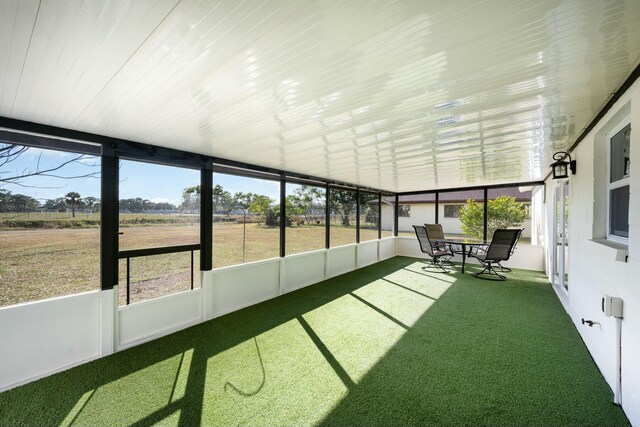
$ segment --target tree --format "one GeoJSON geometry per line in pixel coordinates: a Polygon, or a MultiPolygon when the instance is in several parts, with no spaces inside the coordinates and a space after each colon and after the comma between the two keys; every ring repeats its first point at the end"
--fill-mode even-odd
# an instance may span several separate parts
{"type": "Polygon", "coordinates": [[[250,192],[248,193],[238,192],[233,195],[234,204],[234,208],[239,207],[246,209],[251,205],[253,201],[258,195],[250,192]]]}
{"type": "Polygon", "coordinates": [[[81,198],[80,194],[76,192],[69,192],[64,196],[67,203],[71,205],[72,215],[72,217],[75,217],[75,208],[76,206],[79,202],[81,198]]]}
{"type": "Polygon", "coordinates": [[[11,192],[7,190],[0,189],[0,212],[9,212],[12,204],[11,199],[11,192]]]}
{"type": "MultiPolygon", "coordinates": [[[[93,197],[89,196],[90,197],[86,197],[83,199],[86,207],[89,208],[90,212],[93,213],[95,208],[99,207],[100,203],[100,199],[98,198],[93,197]]],[[[100,209],[96,209],[96,213],[98,210],[100,209]]]]}
{"type": "Polygon", "coordinates": [[[39,154],[36,162],[30,162],[33,166],[30,168],[11,170],[10,164],[20,158],[23,154],[27,153],[30,147],[12,144],[0,144],[0,184],[12,184],[24,187],[31,187],[23,183],[24,179],[34,176],[44,176],[52,178],[66,179],[70,179],[94,177],[100,176],[99,163],[92,163],[88,161],[96,157],[88,155],[73,153],[71,157],[55,165],[45,167],[41,166],[42,153],[39,154]],[[74,174],[65,173],[64,167],[71,164],[75,164],[83,167],[86,173],[74,174]]]}
{"type": "Polygon", "coordinates": [[[200,185],[186,188],[183,191],[182,198],[183,200],[180,209],[184,211],[193,212],[199,212],[200,206],[200,198],[201,190],[200,185]]]}
{"type": "Polygon", "coordinates": [[[342,226],[350,226],[350,216],[353,212],[357,204],[357,199],[355,191],[333,189],[330,193],[330,203],[331,209],[339,213],[342,219],[342,226]]]}
{"type": "Polygon", "coordinates": [[[121,199],[119,202],[119,209],[121,212],[136,213],[141,213],[146,210],[149,209],[152,203],[148,200],[139,197],[134,198],[126,199],[121,199]]]}
{"type": "Polygon", "coordinates": [[[248,207],[249,212],[260,215],[266,215],[267,210],[274,202],[274,200],[266,196],[262,195],[256,195],[253,199],[251,203],[248,207]]]}
{"type": "MultiPolygon", "coordinates": [[[[314,211],[321,208],[321,202],[325,197],[325,190],[319,187],[304,185],[295,190],[294,195],[298,198],[295,200],[296,206],[300,208],[302,212],[298,214],[304,216],[307,223],[311,224],[314,211]]],[[[323,211],[321,215],[325,215],[323,211]]]]}
{"type": "Polygon", "coordinates": [[[300,225],[305,221],[299,217],[303,216],[307,209],[307,205],[304,200],[296,194],[291,194],[286,196],[285,202],[286,212],[286,225],[290,227],[293,222],[299,223],[297,224],[300,225]]]}
{"type": "Polygon", "coordinates": [[[361,204],[361,209],[364,209],[365,213],[365,222],[370,224],[373,226],[377,227],[379,220],[379,215],[377,203],[374,207],[368,204],[361,204]]]}
{"type": "Polygon", "coordinates": [[[224,213],[228,215],[236,206],[235,201],[232,195],[227,191],[225,191],[223,187],[219,185],[215,185],[213,189],[213,203],[214,213],[219,212],[224,213]]]}
{"type": "Polygon", "coordinates": [[[162,202],[152,203],[151,201],[150,205],[150,209],[152,210],[159,211],[173,211],[178,210],[176,206],[169,202],[162,202]]]}
{"type": "MultiPolygon", "coordinates": [[[[502,196],[495,199],[488,200],[487,205],[487,237],[490,239],[496,229],[520,226],[526,217],[526,211],[523,203],[517,202],[514,197],[506,196],[502,196]]],[[[467,200],[467,204],[461,208],[459,217],[462,224],[463,233],[482,240],[484,227],[483,216],[483,204],[479,203],[474,200],[467,200]]]]}
{"type": "Polygon", "coordinates": [[[43,206],[44,209],[52,211],[62,212],[66,212],[66,203],[64,198],[60,197],[60,198],[46,200],[43,206]]]}
{"type": "Polygon", "coordinates": [[[9,191],[0,189],[0,212],[32,212],[38,210],[40,206],[40,203],[32,197],[21,194],[13,194],[9,191]]]}
{"type": "Polygon", "coordinates": [[[268,207],[265,212],[265,225],[274,227],[279,225],[280,212],[280,208],[279,205],[274,205],[268,207]]]}

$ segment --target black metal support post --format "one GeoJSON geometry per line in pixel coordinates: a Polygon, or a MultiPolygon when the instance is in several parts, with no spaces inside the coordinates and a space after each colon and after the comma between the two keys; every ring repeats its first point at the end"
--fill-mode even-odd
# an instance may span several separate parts
{"type": "Polygon", "coordinates": [[[378,239],[381,239],[382,237],[381,216],[382,218],[382,193],[378,192],[378,216],[377,220],[378,224],[377,223],[378,229],[378,239]]]}
{"type": "Polygon", "coordinates": [[[398,227],[399,225],[399,197],[396,193],[395,197],[394,214],[394,236],[397,237],[399,233],[398,227]]]}
{"type": "Polygon", "coordinates": [[[483,240],[487,242],[488,224],[488,217],[487,219],[488,211],[488,189],[485,187],[483,191],[484,202],[483,209],[483,217],[484,215],[483,224],[483,240]]]}
{"type": "Polygon", "coordinates": [[[195,289],[194,288],[194,253],[193,249],[190,253],[191,257],[191,266],[190,264],[191,270],[191,290],[195,289]]]}
{"type": "Polygon", "coordinates": [[[281,173],[280,184],[280,257],[285,257],[285,250],[286,216],[286,186],[285,175],[281,173]]]}
{"type": "Polygon", "coordinates": [[[435,224],[438,224],[439,222],[439,194],[437,191],[435,194],[435,224]]]}
{"type": "Polygon", "coordinates": [[[129,305],[130,303],[130,258],[126,258],[126,304],[129,305]]]}
{"type": "Polygon", "coordinates": [[[118,282],[118,207],[119,177],[118,158],[113,150],[105,148],[101,160],[101,225],[100,229],[101,241],[101,251],[100,255],[101,263],[101,289],[104,290],[112,289],[118,282]]]}
{"type": "Polygon", "coordinates": [[[328,183],[325,187],[326,194],[325,215],[325,248],[328,249],[330,248],[330,232],[331,210],[330,199],[331,189],[328,183]]]}
{"type": "Polygon", "coordinates": [[[357,188],[356,191],[356,243],[360,243],[360,201],[361,203],[360,196],[360,188],[357,188]]]}
{"type": "Polygon", "coordinates": [[[202,168],[201,173],[200,222],[200,244],[201,248],[200,257],[200,269],[204,271],[212,270],[213,260],[213,183],[213,176],[212,171],[207,168],[202,168]]]}

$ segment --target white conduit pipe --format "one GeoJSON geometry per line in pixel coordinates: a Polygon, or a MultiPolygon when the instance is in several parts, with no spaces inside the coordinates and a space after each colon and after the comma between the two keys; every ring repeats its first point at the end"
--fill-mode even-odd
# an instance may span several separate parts
{"type": "Polygon", "coordinates": [[[622,388],[621,384],[622,380],[621,363],[621,339],[622,319],[617,317],[616,328],[616,382],[614,396],[614,403],[620,405],[621,405],[622,393],[622,388]]]}

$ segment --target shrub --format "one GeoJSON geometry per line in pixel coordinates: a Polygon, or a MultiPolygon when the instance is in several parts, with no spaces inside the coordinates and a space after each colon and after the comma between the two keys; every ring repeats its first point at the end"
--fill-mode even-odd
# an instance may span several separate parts
{"type": "MultiPolygon", "coordinates": [[[[526,211],[523,203],[516,202],[514,197],[506,196],[502,196],[492,200],[488,200],[487,213],[487,238],[491,239],[496,229],[520,226],[526,217],[526,211]]],[[[484,226],[483,219],[483,204],[479,203],[474,200],[467,200],[467,204],[460,211],[460,220],[462,223],[462,231],[468,235],[479,239],[483,239],[483,230],[484,226]]]]}
{"type": "Polygon", "coordinates": [[[271,207],[270,207],[266,210],[265,217],[265,225],[270,226],[279,226],[279,208],[271,207]]]}

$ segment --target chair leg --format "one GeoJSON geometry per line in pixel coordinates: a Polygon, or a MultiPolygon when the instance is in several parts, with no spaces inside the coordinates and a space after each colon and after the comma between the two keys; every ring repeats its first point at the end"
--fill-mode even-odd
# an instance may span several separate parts
{"type": "Polygon", "coordinates": [[[484,262],[483,265],[483,270],[479,272],[474,273],[473,276],[486,280],[501,281],[506,280],[506,276],[499,274],[494,268],[491,262],[484,262]]]}
{"type": "MultiPolygon", "coordinates": [[[[453,258],[455,254],[451,251],[449,251],[449,252],[445,254],[438,257],[440,260],[441,264],[446,264],[449,266],[455,266],[455,265],[451,260],[451,258],[453,258]]],[[[433,248],[434,250],[439,247],[437,247],[437,246],[433,248]]]]}
{"type": "Polygon", "coordinates": [[[505,267],[499,262],[496,264],[500,267],[500,271],[503,272],[510,272],[512,271],[511,268],[505,267]]]}
{"type": "Polygon", "coordinates": [[[445,263],[450,266],[455,266],[455,265],[451,260],[451,258],[454,256],[452,255],[444,255],[449,258],[444,259],[444,256],[441,262],[444,264],[445,263]]]}
{"type": "Polygon", "coordinates": [[[422,267],[423,270],[427,271],[431,271],[433,270],[428,270],[434,268],[438,270],[440,271],[434,271],[436,272],[449,273],[450,271],[445,268],[442,264],[442,261],[438,258],[440,257],[433,257],[430,262],[427,266],[422,267]]]}

